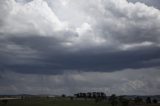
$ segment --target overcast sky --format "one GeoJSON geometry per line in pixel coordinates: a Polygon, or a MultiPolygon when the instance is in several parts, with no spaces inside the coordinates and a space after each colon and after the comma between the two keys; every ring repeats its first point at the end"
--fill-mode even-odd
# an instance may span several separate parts
{"type": "Polygon", "coordinates": [[[130,94],[149,95],[160,94],[160,9],[160,0],[86,0],[8,0],[0,0],[0,94],[72,94],[77,92],[102,91],[109,95],[113,93],[119,94],[130,94]]]}

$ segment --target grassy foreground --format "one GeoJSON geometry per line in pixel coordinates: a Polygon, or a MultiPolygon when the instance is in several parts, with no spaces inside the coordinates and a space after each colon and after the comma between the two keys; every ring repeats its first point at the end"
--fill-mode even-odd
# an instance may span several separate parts
{"type": "Polygon", "coordinates": [[[111,106],[109,105],[105,102],[101,102],[97,104],[92,100],[87,101],[81,100],[71,100],[57,99],[58,100],[54,99],[27,99],[23,100],[9,100],[7,104],[3,104],[1,101],[0,106],[98,106],[96,105],[101,106],[111,106]]]}
{"type": "MultiPolygon", "coordinates": [[[[88,101],[82,100],[73,100],[61,99],[63,98],[59,99],[49,98],[50,99],[44,98],[32,98],[32,99],[16,100],[9,100],[7,104],[5,104],[1,102],[0,101],[0,106],[111,106],[111,105],[104,101],[97,103],[96,104],[94,100],[86,100],[88,101]]],[[[140,106],[160,106],[160,104],[155,104],[157,105],[137,105],[140,106]]],[[[135,105],[130,105],[133,106],[135,105]]]]}

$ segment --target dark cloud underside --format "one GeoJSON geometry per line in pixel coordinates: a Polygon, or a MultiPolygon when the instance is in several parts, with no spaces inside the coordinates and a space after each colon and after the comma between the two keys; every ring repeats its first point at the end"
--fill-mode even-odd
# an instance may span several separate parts
{"type": "Polygon", "coordinates": [[[27,92],[36,93],[36,94],[41,92],[41,80],[51,82],[44,86],[45,91],[55,93],[52,88],[58,92],[71,93],[92,88],[97,90],[98,88],[94,85],[98,84],[103,91],[107,89],[107,92],[111,92],[131,94],[138,92],[144,94],[148,92],[147,90],[155,89],[149,93],[154,94],[159,93],[159,80],[160,54],[160,8],[158,0],[98,0],[87,0],[0,0],[0,78],[0,93],[9,91],[14,93],[27,92]],[[23,83],[26,83],[30,86],[26,87],[23,83]],[[50,86],[52,82],[57,86],[50,86]],[[154,78],[150,77],[150,75],[157,76],[154,78]],[[65,85],[65,83],[70,83],[70,85],[65,85]],[[115,89],[121,85],[120,89],[115,89]],[[135,74],[133,78],[130,75],[135,74]],[[109,82],[105,83],[106,79],[109,82]],[[17,80],[19,76],[20,80],[17,80]]]}

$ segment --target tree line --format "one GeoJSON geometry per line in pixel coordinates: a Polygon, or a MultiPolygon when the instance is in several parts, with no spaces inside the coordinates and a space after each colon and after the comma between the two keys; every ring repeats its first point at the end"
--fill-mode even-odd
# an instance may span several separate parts
{"type": "Polygon", "coordinates": [[[159,101],[155,98],[147,97],[143,97],[143,98],[139,96],[132,98],[133,99],[126,97],[128,96],[117,96],[114,94],[113,94],[110,96],[106,96],[106,94],[102,92],[90,92],[86,93],[80,93],[74,94],[74,97],[78,99],[80,98],[83,99],[87,100],[88,99],[94,99],[96,104],[97,103],[98,103],[102,101],[105,101],[109,103],[113,106],[121,105],[122,106],[129,106],[129,104],[139,105],[144,104],[157,104],[158,102],[159,101]]]}

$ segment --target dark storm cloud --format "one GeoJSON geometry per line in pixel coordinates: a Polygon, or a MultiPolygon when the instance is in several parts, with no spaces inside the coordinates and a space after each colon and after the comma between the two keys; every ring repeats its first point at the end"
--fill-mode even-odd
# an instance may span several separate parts
{"type": "Polygon", "coordinates": [[[11,51],[5,52],[1,52],[0,63],[2,63],[1,68],[8,70],[10,70],[21,73],[26,73],[47,74],[58,74],[62,73],[66,71],[74,70],[85,71],[93,71],[110,72],[118,70],[123,70],[129,68],[133,69],[144,68],[156,67],[159,66],[160,62],[160,48],[152,46],[140,48],[132,50],[124,50],[118,51],[106,52],[101,48],[92,48],[89,50],[84,50],[73,52],[69,51],[69,50],[59,43],[59,41],[52,37],[41,37],[35,36],[31,35],[33,36],[19,37],[14,37],[8,38],[6,42],[4,43],[12,42],[12,44],[17,45],[21,45],[22,48],[31,48],[28,50],[36,50],[36,54],[35,58],[34,55],[29,53],[28,54],[24,51],[20,49],[12,49],[18,51],[10,52],[11,51]],[[98,51],[98,53],[94,53],[93,51],[98,51]],[[15,53],[20,54],[16,56],[15,53]],[[23,54],[22,56],[20,55],[23,54]],[[32,55],[34,56],[29,56],[32,55]]]}
{"type": "Polygon", "coordinates": [[[0,11],[6,18],[0,18],[3,23],[0,27],[0,48],[0,61],[2,70],[10,70],[16,72],[22,73],[57,74],[64,72],[77,70],[82,71],[94,71],[109,72],[131,68],[132,69],[155,67],[159,66],[160,50],[159,45],[159,19],[159,11],[155,9],[140,3],[138,4],[129,3],[125,0],[121,0],[117,1],[113,0],[103,1],[88,1],[88,5],[78,5],[80,3],[85,4],[85,0],[79,1],[58,1],[50,2],[50,5],[48,5],[49,0],[48,1],[38,0],[31,1],[21,0],[13,1],[15,0],[10,0],[6,1],[1,1],[1,8],[5,11],[0,11]],[[67,12],[65,11],[73,13],[71,14],[60,14],[60,12],[67,12]],[[62,8],[57,7],[54,5],[58,5],[62,8]],[[75,17],[70,18],[74,14],[75,17]],[[78,12],[81,16],[77,15],[78,12]]]}
{"type": "Polygon", "coordinates": [[[160,82],[159,78],[160,56],[160,11],[154,7],[158,8],[159,0],[140,0],[141,2],[137,3],[129,2],[126,0],[86,0],[73,0],[0,0],[0,80],[0,94],[61,94],[63,93],[72,94],[77,92],[100,91],[108,93],[125,94],[159,94],[160,82]]]}

